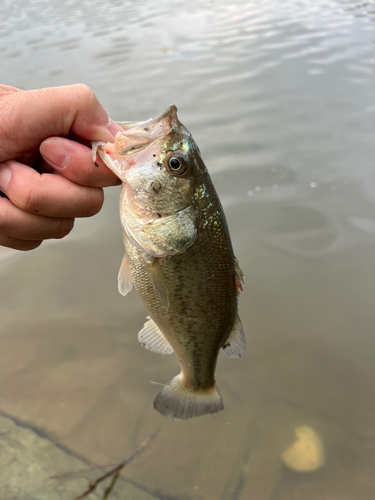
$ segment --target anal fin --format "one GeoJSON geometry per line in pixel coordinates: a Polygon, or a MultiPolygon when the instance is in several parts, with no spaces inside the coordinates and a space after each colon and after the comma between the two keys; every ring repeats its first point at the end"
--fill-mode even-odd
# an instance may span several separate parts
{"type": "Polygon", "coordinates": [[[238,313],[231,332],[226,342],[223,347],[224,353],[229,357],[233,358],[237,358],[242,357],[246,349],[246,341],[241,321],[238,315],[238,313]]]}
{"type": "Polygon", "coordinates": [[[243,291],[244,284],[244,275],[240,267],[239,266],[238,260],[235,258],[234,259],[235,278],[235,282],[238,293],[239,292],[243,291]]]}
{"type": "Polygon", "coordinates": [[[138,337],[139,343],[151,351],[163,354],[173,354],[173,349],[170,344],[154,321],[148,316],[148,320],[140,331],[138,337]]]}
{"type": "Polygon", "coordinates": [[[129,262],[127,258],[126,254],[125,254],[122,261],[119,272],[118,277],[118,289],[120,294],[124,296],[125,296],[131,291],[132,287],[132,281],[129,262]]]}

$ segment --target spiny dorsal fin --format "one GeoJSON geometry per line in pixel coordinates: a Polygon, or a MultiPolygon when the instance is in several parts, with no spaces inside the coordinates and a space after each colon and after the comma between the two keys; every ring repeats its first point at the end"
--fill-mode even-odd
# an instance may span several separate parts
{"type": "Polygon", "coordinates": [[[243,290],[244,282],[244,275],[240,267],[239,266],[238,260],[235,258],[234,258],[235,278],[236,287],[239,293],[240,292],[243,290]]]}
{"type": "Polygon", "coordinates": [[[132,288],[132,280],[130,271],[130,267],[126,254],[125,254],[122,261],[119,272],[118,277],[118,287],[119,293],[123,295],[124,296],[126,296],[128,292],[130,292],[132,288]]]}
{"type": "Polygon", "coordinates": [[[228,357],[237,358],[241,357],[244,353],[246,349],[246,341],[241,321],[237,313],[236,321],[235,319],[233,328],[226,342],[223,347],[224,352],[228,357]]]}
{"type": "Polygon", "coordinates": [[[173,349],[161,331],[152,319],[149,316],[147,321],[144,326],[139,333],[138,336],[139,343],[151,351],[163,354],[173,354],[173,349]]]}

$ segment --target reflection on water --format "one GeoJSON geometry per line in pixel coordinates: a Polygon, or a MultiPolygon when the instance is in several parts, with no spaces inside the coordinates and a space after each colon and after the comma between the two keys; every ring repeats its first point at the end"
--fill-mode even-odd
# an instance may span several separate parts
{"type": "Polygon", "coordinates": [[[375,294],[375,180],[374,32],[375,10],[373,4],[358,1],[284,2],[192,2],[109,1],[30,2],[4,1],[0,29],[0,57],[4,83],[26,88],[81,82],[89,83],[114,119],[127,120],[154,117],[168,104],[176,102],[182,120],[195,136],[224,204],[236,253],[246,277],[246,288],[239,305],[248,341],[248,352],[242,360],[219,359],[218,380],[227,409],[220,414],[181,422],[168,422],[153,410],[152,402],[158,388],[149,382],[167,382],[176,371],[176,360],[149,353],[138,345],[136,337],[146,315],[134,291],[124,300],[117,292],[116,276],[123,252],[117,210],[118,188],[108,189],[105,207],[95,219],[78,222],[73,234],[60,243],[49,243],[27,255],[1,250],[0,410],[47,431],[66,447],[98,463],[113,463],[123,458],[161,423],[164,430],[149,450],[125,471],[126,478],[157,498],[200,499],[323,500],[371,500],[375,489],[375,350],[373,298],[375,294]],[[282,464],[281,455],[295,440],[295,428],[310,425],[324,443],[325,465],[311,473],[295,473],[282,464]]]}

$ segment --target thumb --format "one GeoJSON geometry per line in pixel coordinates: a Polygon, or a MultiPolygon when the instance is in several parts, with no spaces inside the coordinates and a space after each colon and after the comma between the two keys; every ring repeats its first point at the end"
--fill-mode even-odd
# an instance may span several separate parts
{"type": "Polygon", "coordinates": [[[21,156],[25,153],[37,150],[41,142],[45,139],[52,136],[68,136],[71,132],[83,139],[92,141],[97,140],[105,142],[113,141],[113,137],[107,128],[108,122],[108,116],[92,90],[84,84],[77,84],[68,86],[45,88],[36,90],[22,91],[15,89],[0,93],[0,153],[0,162],[21,156]]]}

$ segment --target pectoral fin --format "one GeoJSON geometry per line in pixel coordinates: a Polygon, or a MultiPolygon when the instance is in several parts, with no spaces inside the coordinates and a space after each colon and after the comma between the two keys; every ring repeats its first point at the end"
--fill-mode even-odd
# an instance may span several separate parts
{"type": "Polygon", "coordinates": [[[163,354],[173,354],[173,349],[161,331],[152,319],[148,316],[148,321],[145,323],[143,328],[139,331],[138,337],[139,343],[151,351],[163,354]]]}
{"type": "Polygon", "coordinates": [[[169,294],[168,287],[163,274],[162,270],[160,266],[159,259],[144,255],[144,258],[151,281],[162,306],[167,310],[169,309],[169,294]]]}
{"type": "Polygon", "coordinates": [[[120,294],[124,296],[126,296],[128,292],[130,292],[132,288],[132,281],[129,262],[127,258],[126,254],[125,254],[122,261],[119,272],[118,277],[118,289],[120,294]]]}
{"type": "Polygon", "coordinates": [[[241,357],[244,353],[246,349],[246,341],[241,321],[238,315],[237,316],[233,328],[226,342],[223,347],[224,353],[229,357],[233,358],[237,358],[241,357]]]}

